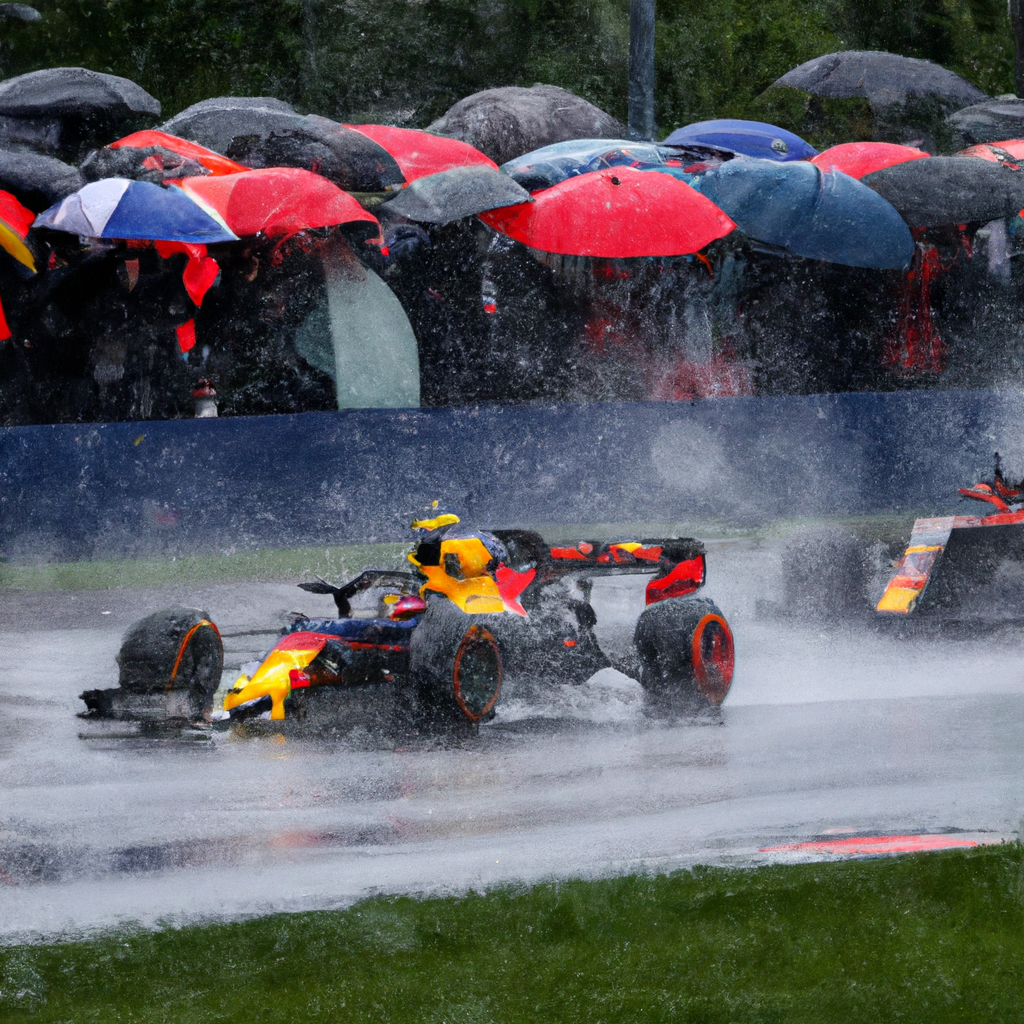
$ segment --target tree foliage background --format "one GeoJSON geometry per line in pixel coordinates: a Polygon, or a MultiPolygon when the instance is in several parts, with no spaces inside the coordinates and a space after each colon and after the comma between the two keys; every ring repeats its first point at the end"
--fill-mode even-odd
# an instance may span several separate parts
{"type": "MultiPolygon", "coordinates": [[[[49,66],[75,65],[130,77],[161,100],[167,117],[202,97],[229,94],[278,96],[302,109],[350,121],[379,121],[423,127],[463,96],[486,87],[544,82],[572,90],[624,120],[626,115],[629,0],[36,0],[44,20],[34,23],[0,22],[0,72],[6,77],[49,66]]],[[[757,97],[782,73],[813,56],[838,49],[879,49],[936,60],[994,95],[1013,90],[1013,47],[1005,0],[657,0],[657,117],[662,132],[704,117],[754,115],[757,97]]]]}

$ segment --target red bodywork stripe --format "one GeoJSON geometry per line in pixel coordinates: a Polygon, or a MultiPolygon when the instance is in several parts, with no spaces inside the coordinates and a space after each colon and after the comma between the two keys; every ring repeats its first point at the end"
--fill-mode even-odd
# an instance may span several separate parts
{"type": "Polygon", "coordinates": [[[297,632],[286,636],[276,645],[276,649],[285,650],[321,650],[329,640],[345,644],[354,649],[375,649],[400,652],[406,649],[403,645],[387,644],[380,644],[351,640],[331,634],[321,634],[310,632],[297,632]]]}
{"type": "Polygon", "coordinates": [[[657,562],[661,558],[662,552],[662,547],[653,547],[649,548],[641,548],[635,549],[632,553],[635,558],[647,561],[657,562]]]}
{"type": "Polygon", "coordinates": [[[552,547],[550,550],[551,557],[554,559],[569,559],[586,560],[586,556],[575,548],[566,548],[552,547]]]}
{"type": "Polygon", "coordinates": [[[329,635],[310,632],[296,632],[285,636],[275,645],[278,650],[321,650],[329,639],[341,639],[329,635]]]}

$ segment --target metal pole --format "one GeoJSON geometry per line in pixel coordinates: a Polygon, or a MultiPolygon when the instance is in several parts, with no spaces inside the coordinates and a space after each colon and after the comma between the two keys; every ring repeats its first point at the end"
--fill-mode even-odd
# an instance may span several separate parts
{"type": "Polygon", "coordinates": [[[629,77],[628,94],[628,132],[631,139],[653,139],[655,131],[654,107],[655,15],[655,0],[631,0],[630,11],[629,77]]]}
{"type": "Polygon", "coordinates": [[[1015,90],[1018,97],[1024,97],[1024,0],[1008,0],[1008,10],[1015,47],[1015,90]]]}

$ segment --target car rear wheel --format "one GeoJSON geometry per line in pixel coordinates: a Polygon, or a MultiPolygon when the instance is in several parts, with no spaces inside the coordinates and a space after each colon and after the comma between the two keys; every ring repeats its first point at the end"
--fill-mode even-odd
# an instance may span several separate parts
{"type": "Polygon", "coordinates": [[[667,599],[646,609],[637,623],[634,640],[640,666],[640,681],[645,690],[656,696],[681,696],[699,705],[720,705],[728,694],[734,673],[735,651],[732,631],[720,610],[711,600],[700,598],[667,599]]]}

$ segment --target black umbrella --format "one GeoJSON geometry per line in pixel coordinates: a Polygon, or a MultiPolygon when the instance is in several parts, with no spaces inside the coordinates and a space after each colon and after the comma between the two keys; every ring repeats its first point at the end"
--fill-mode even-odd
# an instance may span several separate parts
{"type": "Polygon", "coordinates": [[[882,51],[842,51],[817,57],[794,68],[774,82],[773,86],[786,86],[827,98],[866,98],[874,110],[905,102],[912,97],[934,99],[950,111],[987,99],[987,94],[956,74],[931,61],[905,57],[882,51]]]}
{"type": "Polygon", "coordinates": [[[882,169],[864,177],[862,181],[892,204],[912,228],[984,222],[1012,216],[1024,208],[1024,174],[997,163],[973,157],[953,156],[914,160],[882,169]]]}
{"type": "Polygon", "coordinates": [[[364,135],[326,118],[296,114],[278,101],[273,106],[253,105],[254,101],[229,97],[205,101],[187,109],[160,126],[161,130],[200,144],[253,168],[270,167],[299,167],[319,173],[347,191],[378,192],[405,180],[396,162],[386,150],[364,135]]]}
{"type": "Polygon", "coordinates": [[[531,201],[530,194],[506,174],[485,166],[470,166],[451,169],[417,179],[399,192],[381,207],[381,212],[400,215],[414,221],[443,224],[489,210],[531,201]]]}
{"type": "Polygon", "coordinates": [[[589,138],[622,138],[626,128],[613,117],[586,101],[565,90],[552,86],[539,84],[530,88],[506,87],[485,90],[465,97],[429,126],[428,130],[456,138],[471,144],[499,164],[541,147],[566,140],[589,138]]]}
{"type": "Polygon", "coordinates": [[[79,170],[55,158],[39,154],[0,149],[0,188],[13,194],[27,207],[36,212],[40,212],[81,188],[86,182],[79,170]]]}
{"type": "Polygon", "coordinates": [[[949,116],[947,121],[953,133],[955,144],[960,148],[986,142],[1002,141],[1024,137],[1024,99],[1015,98],[996,99],[962,108],[949,116]]]}
{"type": "Polygon", "coordinates": [[[191,159],[164,147],[155,145],[141,148],[128,147],[118,148],[106,147],[91,151],[78,168],[86,181],[94,181],[113,177],[147,181],[160,185],[168,180],[207,174],[207,169],[195,159],[191,159]]]}
{"type": "Polygon", "coordinates": [[[0,82],[0,142],[25,146],[44,152],[75,153],[83,147],[104,143],[134,123],[146,122],[160,113],[160,103],[142,88],[128,79],[79,68],[50,68],[33,72],[0,82]]]}

